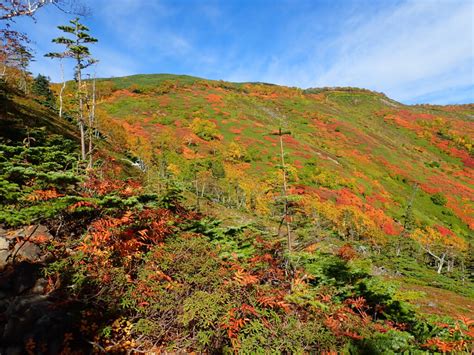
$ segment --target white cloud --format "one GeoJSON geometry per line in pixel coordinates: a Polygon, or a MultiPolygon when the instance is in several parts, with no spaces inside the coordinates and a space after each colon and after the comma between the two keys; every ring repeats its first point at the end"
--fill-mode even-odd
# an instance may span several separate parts
{"type": "Polygon", "coordinates": [[[458,7],[449,2],[419,2],[406,4],[391,14],[383,14],[338,40],[341,47],[341,59],[337,60],[324,75],[317,80],[316,85],[360,85],[389,92],[395,99],[406,100],[436,90],[448,89],[454,86],[462,86],[474,84],[472,69],[474,54],[472,27],[472,2],[457,3],[458,7]],[[458,72],[458,68],[463,68],[462,72],[458,72]],[[409,91],[404,89],[411,86],[409,91]],[[449,75],[456,74],[455,78],[449,75]]]}
{"type": "MultiPolygon", "coordinates": [[[[333,86],[357,86],[384,92],[397,100],[406,101],[428,96],[429,93],[464,87],[474,86],[474,28],[474,1],[408,1],[396,7],[388,7],[383,11],[373,12],[357,12],[340,24],[339,33],[336,37],[319,38],[318,34],[309,31],[317,27],[309,25],[303,36],[289,45],[286,51],[277,58],[271,57],[248,59],[260,64],[250,66],[238,64],[230,78],[234,80],[257,80],[302,87],[333,86]],[[261,66],[267,67],[262,74],[261,66]]],[[[314,14],[307,14],[303,21],[309,21],[314,14]]],[[[474,93],[471,92],[471,101],[474,101],[474,93]]]]}

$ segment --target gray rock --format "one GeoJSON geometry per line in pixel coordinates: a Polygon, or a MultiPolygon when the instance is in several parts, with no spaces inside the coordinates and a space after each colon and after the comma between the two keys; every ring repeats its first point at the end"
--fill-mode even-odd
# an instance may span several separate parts
{"type": "Polygon", "coordinates": [[[20,242],[16,244],[14,248],[13,255],[15,255],[16,260],[21,259],[30,261],[34,262],[39,261],[41,254],[41,249],[35,244],[31,242],[27,241],[25,242],[20,242]]]}
{"type": "Polygon", "coordinates": [[[7,265],[11,258],[9,260],[8,257],[10,256],[10,252],[7,250],[0,250],[0,270],[1,270],[7,265]]]}
{"type": "Polygon", "coordinates": [[[27,261],[22,261],[14,267],[15,272],[12,278],[11,283],[11,291],[15,294],[21,294],[29,290],[35,286],[36,281],[38,277],[38,273],[39,267],[37,264],[31,263],[27,261]]]}
{"type": "Polygon", "coordinates": [[[36,280],[35,284],[31,290],[31,293],[40,295],[44,294],[46,287],[48,283],[46,279],[42,278],[40,278],[36,280]]]}
{"type": "Polygon", "coordinates": [[[387,274],[388,273],[386,269],[382,266],[381,267],[373,266],[372,269],[372,275],[378,276],[387,274]]]}
{"type": "MultiPolygon", "coordinates": [[[[12,347],[8,347],[5,351],[5,355],[15,355],[22,354],[24,349],[25,348],[23,348],[19,346],[10,346],[12,347]]],[[[2,353],[3,355],[3,352],[2,353]]]]}
{"type": "MultiPolygon", "coordinates": [[[[53,237],[49,232],[48,228],[47,227],[43,225],[39,225],[35,231],[32,235],[32,237],[43,236],[48,237],[46,238],[50,240],[54,238],[53,237]]],[[[30,235],[33,230],[34,230],[35,226],[29,226],[27,232],[27,236],[30,235]]]]}
{"type": "Polygon", "coordinates": [[[45,236],[49,239],[53,238],[49,231],[47,227],[43,225],[32,225],[14,230],[9,230],[2,234],[7,239],[15,239],[32,238],[40,236],[45,236]]]}
{"type": "Polygon", "coordinates": [[[5,238],[2,236],[0,236],[0,250],[8,250],[10,246],[10,242],[5,238]]]}

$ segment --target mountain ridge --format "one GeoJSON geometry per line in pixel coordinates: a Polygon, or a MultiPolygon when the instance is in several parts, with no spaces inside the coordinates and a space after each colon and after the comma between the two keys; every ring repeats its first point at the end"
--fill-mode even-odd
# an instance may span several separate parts
{"type": "Polygon", "coordinates": [[[362,92],[369,92],[376,95],[380,95],[400,105],[414,107],[419,106],[442,107],[456,107],[461,106],[472,107],[474,103],[452,104],[438,104],[426,103],[406,104],[395,100],[389,97],[386,93],[361,87],[339,86],[309,87],[303,88],[296,86],[290,86],[281,84],[277,84],[268,82],[252,81],[234,82],[221,79],[211,79],[185,74],[157,73],[152,73],[148,74],[134,74],[121,76],[101,77],[96,79],[100,81],[133,81],[134,79],[147,78],[151,81],[154,79],[159,79],[154,83],[157,84],[164,80],[182,79],[188,81],[196,80],[194,81],[222,82],[237,85],[243,85],[247,84],[254,85],[262,85],[278,87],[282,87],[299,90],[302,90],[306,93],[329,91],[362,92]]]}

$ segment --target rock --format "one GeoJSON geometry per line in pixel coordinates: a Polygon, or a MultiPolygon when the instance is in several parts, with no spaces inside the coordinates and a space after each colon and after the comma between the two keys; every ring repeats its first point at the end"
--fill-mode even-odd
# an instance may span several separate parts
{"type": "Polygon", "coordinates": [[[30,292],[33,294],[38,294],[40,295],[45,293],[45,290],[48,284],[47,280],[43,278],[38,278],[40,279],[37,279],[34,286],[33,287],[30,292]]]}
{"type": "Polygon", "coordinates": [[[21,259],[30,261],[34,262],[39,261],[41,254],[41,249],[35,244],[31,242],[27,241],[26,242],[20,241],[22,242],[17,243],[14,248],[13,255],[14,255],[16,260],[21,259]]]}
{"type": "Polygon", "coordinates": [[[44,253],[39,260],[40,263],[46,263],[51,262],[55,260],[55,258],[54,254],[48,251],[49,252],[44,253]]]}
{"type": "Polygon", "coordinates": [[[0,250],[0,270],[2,270],[7,265],[10,260],[8,260],[9,256],[10,256],[10,252],[6,250],[0,250]]]}
{"type": "Polygon", "coordinates": [[[29,297],[17,298],[13,300],[6,311],[7,319],[8,320],[4,328],[3,334],[3,338],[13,342],[23,342],[23,337],[27,332],[32,330],[37,319],[46,313],[51,304],[45,296],[34,295],[29,297]]]}
{"type": "MultiPolygon", "coordinates": [[[[43,239],[49,240],[53,239],[53,236],[49,233],[49,229],[45,226],[40,224],[32,235],[32,239],[34,240],[40,237],[43,239]]],[[[35,226],[30,226],[27,228],[31,228],[27,231],[27,235],[30,235],[32,231],[33,231],[35,226]]]]}
{"type": "Polygon", "coordinates": [[[9,230],[4,233],[4,237],[7,239],[15,239],[20,238],[18,239],[28,238],[34,240],[38,238],[46,239],[50,240],[54,237],[49,233],[49,231],[47,227],[43,225],[32,225],[14,230],[9,230]]]}
{"type": "Polygon", "coordinates": [[[21,294],[29,290],[35,286],[38,276],[40,266],[38,264],[34,264],[24,261],[15,266],[14,273],[11,281],[11,291],[15,294],[21,294]]]}
{"type": "Polygon", "coordinates": [[[377,276],[379,276],[384,275],[388,273],[386,269],[382,266],[381,267],[373,266],[372,267],[372,275],[377,276]]]}
{"type": "Polygon", "coordinates": [[[0,250],[9,250],[10,244],[10,243],[5,237],[1,236],[0,237],[0,250]]]}
{"type": "Polygon", "coordinates": [[[24,349],[24,347],[18,346],[10,346],[12,347],[8,347],[5,351],[5,355],[15,355],[22,354],[24,349]]]}

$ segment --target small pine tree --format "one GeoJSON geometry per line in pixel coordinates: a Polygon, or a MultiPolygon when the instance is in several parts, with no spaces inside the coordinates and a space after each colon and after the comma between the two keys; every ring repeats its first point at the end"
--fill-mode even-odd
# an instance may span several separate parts
{"type": "Polygon", "coordinates": [[[77,119],[81,136],[81,154],[82,160],[86,160],[86,146],[85,142],[86,128],[86,124],[84,114],[84,102],[86,94],[83,86],[82,71],[96,62],[96,60],[92,58],[87,44],[96,43],[98,40],[89,35],[89,28],[79,22],[79,18],[76,18],[70,21],[70,25],[66,25],[58,26],[59,29],[67,34],[71,34],[73,38],[59,37],[52,40],[55,43],[63,45],[66,47],[64,52],[46,54],[47,57],[63,59],[61,58],[71,58],[75,60],[74,74],[74,78],[77,85],[78,109],[79,114],[77,119]]]}
{"type": "Polygon", "coordinates": [[[38,74],[36,78],[34,80],[32,86],[32,93],[35,95],[40,97],[44,99],[44,103],[49,106],[53,106],[54,102],[54,95],[50,88],[50,82],[49,78],[43,75],[39,74],[38,74]]]}
{"type": "Polygon", "coordinates": [[[414,183],[412,191],[412,194],[404,212],[402,216],[403,225],[403,230],[398,238],[396,250],[396,255],[398,256],[402,253],[403,244],[408,237],[414,230],[416,227],[416,220],[414,215],[413,206],[418,188],[418,184],[414,183]]]}

